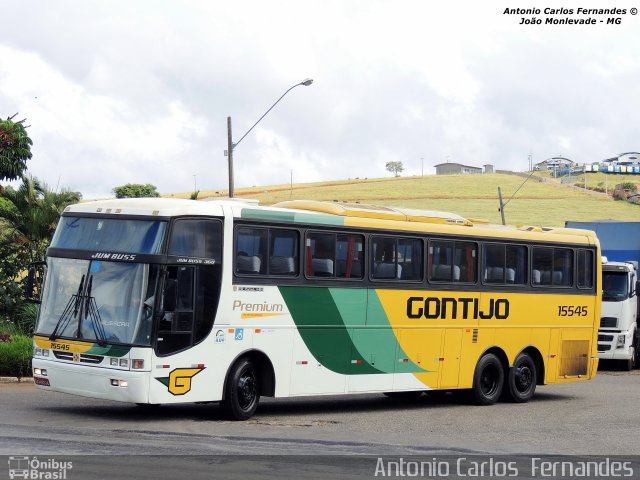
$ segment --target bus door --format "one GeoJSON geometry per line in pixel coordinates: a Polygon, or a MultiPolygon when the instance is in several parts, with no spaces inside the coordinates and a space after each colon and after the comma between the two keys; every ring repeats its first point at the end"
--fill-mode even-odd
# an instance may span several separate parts
{"type": "Polygon", "coordinates": [[[222,221],[210,219],[178,219],[172,226],[168,250],[168,264],[164,267],[155,305],[155,354],[152,369],[152,379],[150,385],[150,403],[158,403],[205,400],[211,397],[211,376],[218,372],[213,362],[209,343],[215,343],[211,337],[220,294],[222,267],[221,263],[222,221]]]}

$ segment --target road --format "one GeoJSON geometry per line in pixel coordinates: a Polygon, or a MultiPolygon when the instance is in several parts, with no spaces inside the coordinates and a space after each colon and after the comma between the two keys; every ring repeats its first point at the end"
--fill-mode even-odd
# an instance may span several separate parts
{"type": "MultiPolygon", "coordinates": [[[[472,406],[457,394],[431,394],[414,401],[401,401],[378,395],[316,397],[293,399],[263,399],[254,418],[245,422],[224,421],[216,404],[164,406],[152,409],[37,390],[33,384],[0,384],[0,478],[10,478],[11,462],[20,455],[41,461],[70,461],[74,469],[59,476],[28,478],[103,479],[186,478],[190,480],[219,478],[328,479],[334,480],[372,478],[382,455],[395,462],[398,458],[448,462],[454,468],[458,458],[513,459],[513,455],[526,455],[518,465],[518,478],[535,478],[528,463],[534,455],[578,455],[577,459],[592,460],[594,455],[640,455],[638,428],[640,424],[640,370],[626,372],[600,371],[593,381],[541,387],[529,404],[500,403],[489,407],[472,406]]],[[[640,472],[640,460],[632,459],[634,475],[640,472]]]]}
{"type": "Polygon", "coordinates": [[[489,407],[471,406],[458,396],[438,394],[425,395],[415,401],[402,401],[378,395],[316,397],[293,399],[263,399],[255,417],[245,422],[224,421],[216,404],[166,406],[149,410],[131,405],[40,391],[31,384],[0,384],[0,455],[40,453],[53,454],[250,454],[456,454],[611,454],[640,455],[638,429],[640,425],[640,370],[629,372],[600,371],[593,381],[539,387],[534,400],[527,404],[500,403],[489,407]]]}

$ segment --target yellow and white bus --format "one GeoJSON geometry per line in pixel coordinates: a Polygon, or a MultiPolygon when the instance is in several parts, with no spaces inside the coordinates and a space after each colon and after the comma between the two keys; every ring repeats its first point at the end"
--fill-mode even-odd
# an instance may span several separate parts
{"type": "Polygon", "coordinates": [[[83,203],[66,208],[47,253],[46,272],[34,344],[33,378],[40,389],[140,404],[220,401],[228,417],[245,420],[255,413],[260,396],[280,397],[381,392],[391,396],[416,396],[427,390],[469,389],[477,404],[493,404],[502,396],[520,403],[531,399],[537,385],[591,379],[597,371],[597,337],[600,318],[601,262],[599,243],[593,231],[495,226],[447,213],[332,202],[290,201],[264,208],[254,201],[222,200],[129,199],[83,203]]]}

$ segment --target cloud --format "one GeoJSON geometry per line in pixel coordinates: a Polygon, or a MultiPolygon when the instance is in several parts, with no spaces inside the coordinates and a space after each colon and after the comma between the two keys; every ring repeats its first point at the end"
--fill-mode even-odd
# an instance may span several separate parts
{"type": "MultiPolygon", "coordinates": [[[[561,153],[579,162],[593,161],[638,148],[632,108],[639,100],[640,45],[635,40],[635,16],[616,26],[520,26],[517,16],[503,15],[504,5],[493,2],[356,1],[190,2],[60,1],[54,4],[42,1],[11,3],[3,8],[4,28],[0,35],[0,103],[8,116],[17,111],[30,122],[35,151],[29,170],[54,185],[60,182],[89,196],[108,196],[112,187],[129,182],[153,183],[163,192],[190,191],[195,173],[199,189],[221,189],[227,187],[226,118],[232,116],[234,140],[238,140],[286,89],[307,77],[315,78],[313,86],[294,88],[241,143],[236,152],[236,186],[289,182],[292,169],[295,181],[388,175],[383,165],[390,160],[403,161],[406,174],[420,174],[422,162],[428,168],[447,159],[475,165],[494,163],[498,168],[525,169],[530,149],[536,162],[561,153]],[[29,23],[21,20],[29,10],[29,23]]],[[[596,2],[566,2],[587,7],[596,2]]]]}

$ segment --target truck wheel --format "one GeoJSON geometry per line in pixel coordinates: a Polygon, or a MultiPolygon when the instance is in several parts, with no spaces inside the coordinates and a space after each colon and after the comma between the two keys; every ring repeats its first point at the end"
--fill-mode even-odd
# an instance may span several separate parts
{"type": "Polygon", "coordinates": [[[259,400],[259,385],[257,372],[253,364],[250,360],[245,358],[237,362],[232,368],[227,379],[224,398],[221,405],[226,417],[233,420],[247,420],[254,414],[257,408],[259,400]]]}
{"type": "Polygon", "coordinates": [[[508,399],[517,403],[524,403],[529,401],[533,396],[536,388],[537,380],[537,375],[535,363],[529,354],[525,353],[521,353],[515,360],[512,368],[509,369],[507,385],[505,392],[508,399]]]}
{"type": "Polygon", "coordinates": [[[490,405],[496,403],[502,392],[504,383],[504,373],[501,362],[496,355],[489,353],[481,358],[475,368],[472,390],[472,398],[477,405],[490,405]]]}

